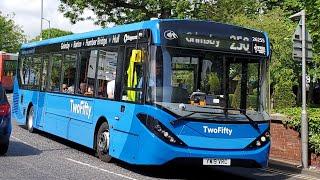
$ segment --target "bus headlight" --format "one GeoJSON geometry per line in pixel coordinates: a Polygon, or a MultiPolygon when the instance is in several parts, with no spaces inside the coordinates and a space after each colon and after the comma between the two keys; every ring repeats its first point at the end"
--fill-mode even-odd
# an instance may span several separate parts
{"type": "Polygon", "coordinates": [[[140,120],[142,124],[144,124],[147,128],[149,130],[158,137],[165,142],[169,144],[182,146],[186,146],[186,144],[184,143],[175,135],[166,127],[158,120],[151,116],[146,114],[140,113],[138,114],[137,115],[138,119],[140,120]]]}
{"type": "Polygon", "coordinates": [[[250,149],[252,149],[261,147],[268,143],[270,140],[270,134],[269,130],[267,130],[263,133],[251,143],[245,148],[250,149]]]}

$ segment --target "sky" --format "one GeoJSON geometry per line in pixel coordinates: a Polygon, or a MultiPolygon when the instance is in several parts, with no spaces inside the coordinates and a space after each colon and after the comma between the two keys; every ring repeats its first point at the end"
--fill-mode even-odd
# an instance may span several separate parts
{"type": "MultiPolygon", "coordinates": [[[[29,40],[40,34],[40,30],[41,4],[41,0],[0,0],[0,11],[4,14],[14,15],[13,19],[14,19],[15,23],[21,27],[26,35],[28,40],[29,40]]],[[[73,25],[70,23],[69,19],[65,18],[62,13],[58,11],[58,7],[61,1],[57,0],[43,0],[43,17],[50,21],[51,28],[56,28],[68,31],[75,33],[87,32],[93,30],[100,29],[100,27],[93,24],[93,21],[84,21],[78,22],[73,25]]],[[[43,23],[43,29],[49,28],[49,23],[44,20],[43,23]]],[[[90,15],[90,12],[85,12],[84,15],[90,15]]]]}

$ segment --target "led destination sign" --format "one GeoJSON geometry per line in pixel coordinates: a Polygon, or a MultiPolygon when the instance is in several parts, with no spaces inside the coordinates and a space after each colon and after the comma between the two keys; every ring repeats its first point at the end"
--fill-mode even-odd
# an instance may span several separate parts
{"type": "Polygon", "coordinates": [[[187,47],[192,48],[207,49],[212,50],[232,52],[239,53],[256,55],[265,56],[267,55],[266,46],[266,40],[264,34],[260,32],[239,27],[212,22],[191,22],[177,21],[177,23],[162,22],[160,26],[162,30],[161,38],[164,44],[171,46],[187,47]]]}
{"type": "Polygon", "coordinates": [[[148,42],[149,30],[142,30],[140,31],[134,31],[130,32],[113,34],[109,35],[100,36],[89,38],[80,39],[71,41],[66,41],[59,43],[52,44],[29,49],[23,49],[21,53],[24,54],[42,53],[49,52],[55,52],[82,49],[94,47],[103,47],[108,46],[123,45],[132,43],[143,42],[148,42]]]}

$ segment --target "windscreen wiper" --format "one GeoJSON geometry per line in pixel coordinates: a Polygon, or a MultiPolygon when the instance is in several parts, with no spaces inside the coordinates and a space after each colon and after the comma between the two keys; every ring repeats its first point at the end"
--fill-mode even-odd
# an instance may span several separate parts
{"type": "Polygon", "coordinates": [[[188,114],[180,117],[179,117],[171,121],[170,120],[170,124],[174,125],[175,124],[179,121],[187,118],[188,117],[189,117],[197,113],[213,114],[221,114],[223,113],[209,112],[197,111],[193,111],[183,110],[191,113],[188,114]]]}
{"type": "MultiPolygon", "coordinates": [[[[258,126],[257,122],[255,121],[245,113],[247,111],[244,109],[228,108],[215,107],[201,106],[201,108],[215,109],[224,110],[224,113],[227,117],[228,113],[226,113],[230,110],[233,110],[241,112],[239,113],[243,115],[244,115],[253,127],[258,130],[259,129],[258,126]]],[[[182,116],[170,122],[173,126],[176,122],[191,116],[196,113],[201,113],[216,114],[220,114],[222,113],[205,112],[200,112],[190,111],[188,112],[192,112],[191,113],[184,116],[182,116]]]]}

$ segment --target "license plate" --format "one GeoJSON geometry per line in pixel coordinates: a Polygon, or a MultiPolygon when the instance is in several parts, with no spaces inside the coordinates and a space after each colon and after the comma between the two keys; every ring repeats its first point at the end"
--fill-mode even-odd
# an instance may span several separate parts
{"type": "Polygon", "coordinates": [[[224,159],[208,158],[204,158],[203,161],[203,165],[211,165],[216,166],[214,165],[221,166],[230,166],[231,164],[231,159],[224,159]]]}

